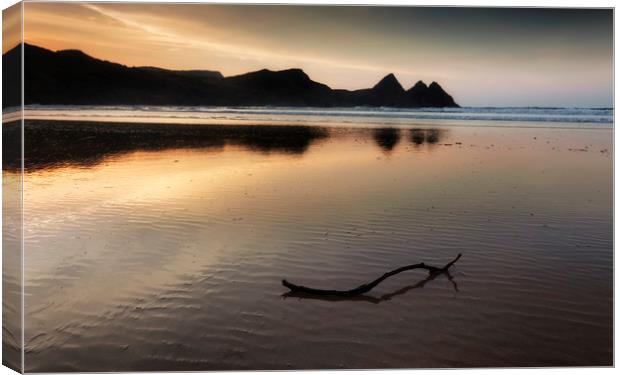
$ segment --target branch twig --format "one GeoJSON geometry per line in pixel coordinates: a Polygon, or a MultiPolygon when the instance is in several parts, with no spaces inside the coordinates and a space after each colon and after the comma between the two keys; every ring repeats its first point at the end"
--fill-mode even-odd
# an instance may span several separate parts
{"type": "Polygon", "coordinates": [[[358,296],[367,293],[387,278],[402,272],[415,269],[426,269],[431,275],[446,272],[454,263],[460,259],[461,255],[460,252],[456,258],[441,268],[428,265],[421,263],[405,266],[386,273],[370,283],[360,285],[356,288],[348,290],[336,290],[312,288],[298,285],[288,282],[286,279],[282,280],[282,285],[288,288],[293,292],[304,293],[318,295],[326,295],[344,297],[358,296]]]}

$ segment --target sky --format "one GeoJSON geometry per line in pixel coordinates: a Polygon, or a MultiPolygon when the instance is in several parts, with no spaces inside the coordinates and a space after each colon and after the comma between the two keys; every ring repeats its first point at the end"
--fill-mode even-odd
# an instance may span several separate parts
{"type": "Polygon", "coordinates": [[[457,8],[222,5],[188,4],[24,3],[24,38],[26,42],[54,50],[79,49],[94,57],[133,66],[153,66],[175,69],[199,69],[218,70],[227,76],[263,69],[301,68],[313,79],[334,88],[353,89],[371,87],[388,73],[394,73],[404,87],[409,88],[418,80],[439,82],[462,106],[548,106],[613,107],[613,12],[607,9],[457,8]]]}
{"type": "Polygon", "coordinates": [[[2,34],[3,54],[8,49],[13,47],[21,41],[21,30],[22,26],[21,21],[21,4],[18,3],[2,11],[2,34]]]}

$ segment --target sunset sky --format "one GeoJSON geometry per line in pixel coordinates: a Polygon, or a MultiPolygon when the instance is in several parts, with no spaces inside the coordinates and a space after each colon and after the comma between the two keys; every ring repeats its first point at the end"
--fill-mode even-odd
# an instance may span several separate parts
{"type": "Polygon", "coordinates": [[[357,89],[371,86],[392,71],[407,89],[420,79],[426,82],[437,81],[463,106],[560,106],[613,107],[613,15],[611,10],[439,8],[268,6],[246,6],[183,4],[25,3],[25,42],[52,49],[79,49],[95,57],[133,66],[146,65],[178,69],[210,69],[231,75],[262,69],[302,68],[315,80],[336,88],[357,89]]]}

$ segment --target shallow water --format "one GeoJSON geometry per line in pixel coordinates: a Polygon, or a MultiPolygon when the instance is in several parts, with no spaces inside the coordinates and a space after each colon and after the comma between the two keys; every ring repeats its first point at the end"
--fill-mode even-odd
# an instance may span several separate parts
{"type": "Polygon", "coordinates": [[[614,122],[614,108],[572,108],[538,107],[479,107],[431,108],[349,107],[319,108],[313,107],[241,107],[155,106],[126,105],[121,106],[27,105],[23,115],[28,119],[85,120],[115,122],[148,122],[219,124],[232,124],[249,123],[258,124],[284,124],[345,126],[352,127],[375,127],[379,126],[408,127],[414,122],[418,125],[425,122],[443,125],[468,125],[472,123],[476,126],[523,126],[527,124],[546,127],[563,126],[585,127],[589,128],[608,127],[614,122]]]}
{"type": "Polygon", "coordinates": [[[46,163],[26,154],[25,197],[25,334],[27,371],[189,370],[612,365],[613,334],[612,129],[526,128],[463,127],[356,129],[334,127],[301,134],[308,139],[294,147],[280,147],[264,133],[258,141],[229,134],[210,135],[209,142],[150,144],[121,147],[102,146],[90,156],[69,152],[46,163]],[[464,254],[451,271],[452,281],[443,275],[426,282],[427,273],[414,270],[388,279],[363,298],[340,300],[287,296],[281,278],[307,286],[347,289],[369,281],[394,268],[421,261],[440,267],[460,253],[464,254]]]}

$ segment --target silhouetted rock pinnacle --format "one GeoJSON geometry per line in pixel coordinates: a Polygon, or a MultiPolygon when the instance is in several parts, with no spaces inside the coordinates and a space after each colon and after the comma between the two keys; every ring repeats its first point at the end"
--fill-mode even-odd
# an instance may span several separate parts
{"type": "Polygon", "coordinates": [[[377,83],[372,89],[375,91],[385,93],[396,93],[401,94],[405,91],[403,88],[394,75],[394,74],[390,73],[377,83]]]}
{"type": "Polygon", "coordinates": [[[451,96],[446,92],[443,89],[439,84],[433,81],[428,88],[428,99],[431,103],[435,103],[438,107],[452,107],[456,106],[456,104],[451,96]]]}

